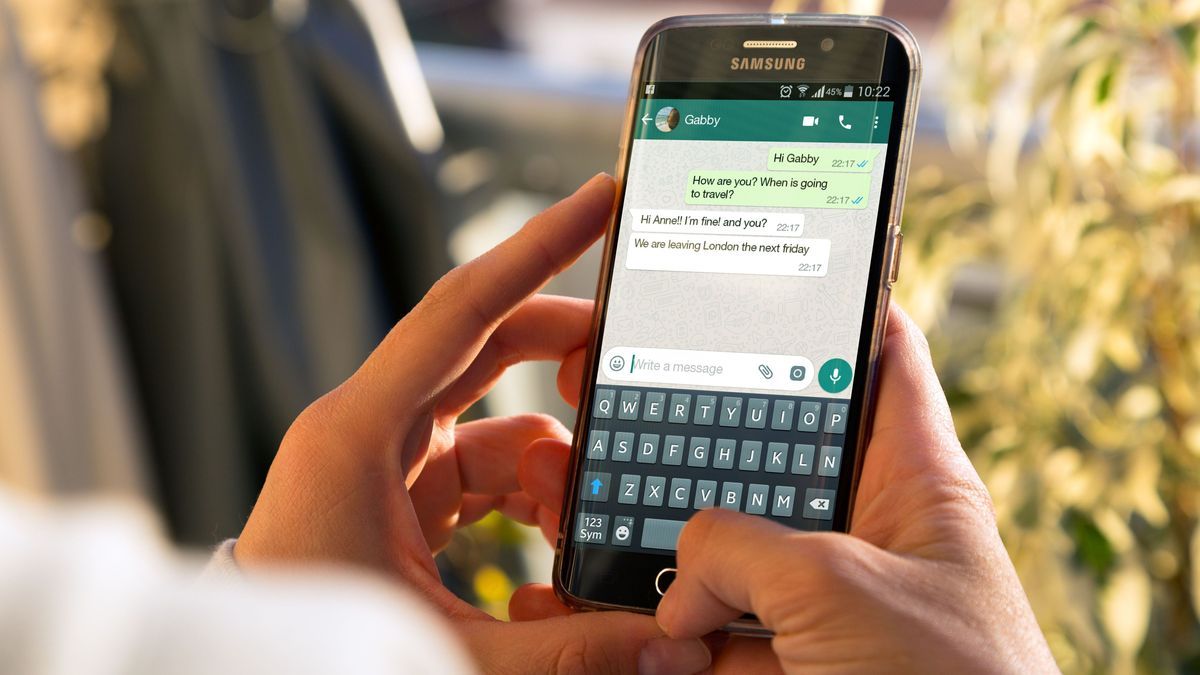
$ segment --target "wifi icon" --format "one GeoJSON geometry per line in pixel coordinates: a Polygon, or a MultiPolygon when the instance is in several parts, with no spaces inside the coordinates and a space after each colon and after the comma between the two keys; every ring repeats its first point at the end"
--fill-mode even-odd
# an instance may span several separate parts
{"type": "Polygon", "coordinates": [[[796,89],[797,93],[797,98],[804,97],[810,86],[802,84],[803,85],[798,85],[796,89]]]}

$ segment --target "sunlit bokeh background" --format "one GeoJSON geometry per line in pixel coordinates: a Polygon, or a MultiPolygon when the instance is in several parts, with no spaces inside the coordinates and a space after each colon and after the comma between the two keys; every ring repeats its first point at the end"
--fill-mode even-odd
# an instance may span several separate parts
{"type": "MultiPolygon", "coordinates": [[[[202,547],[238,533],[283,431],[304,404],[338,383],[442,271],[481,252],[597,171],[612,170],[634,49],[642,30],[660,17],[687,13],[767,11],[772,3],[639,0],[0,0],[0,478],[7,487],[53,496],[106,493],[142,499],[157,508],[177,542],[202,547]]],[[[777,10],[881,12],[909,24],[923,46],[926,68],[904,227],[907,240],[897,297],[928,332],[965,446],[993,493],[1000,527],[1056,657],[1065,672],[1200,672],[1200,138],[1200,0],[922,0],[913,2],[774,3],[777,10]]],[[[439,562],[455,591],[500,616],[515,584],[549,577],[550,554],[535,532],[493,516],[460,535],[439,562]]],[[[555,393],[553,365],[515,367],[474,415],[549,410],[570,426],[574,413],[555,393]]],[[[588,298],[594,292],[598,261],[594,251],[549,290],[588,298]]]]}

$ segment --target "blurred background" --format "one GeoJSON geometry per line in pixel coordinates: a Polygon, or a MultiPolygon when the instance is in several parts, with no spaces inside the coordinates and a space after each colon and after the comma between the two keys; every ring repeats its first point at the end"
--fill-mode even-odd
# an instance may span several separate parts
{"type": "MultiPolygon", "coordinates": [[[[965,446],[993,494],[1004,538],[1060,665],[1067,672],[1200,672],[1200,129],[1200,0],[922,0],[911,2],[700,2],[625,0],[0,0],[0,482],[29,493],[59,496],[100,493],[141,499],[157,507],[178,543],[205,547],[239,532],[284,429],[306,403],[338,384],[447,267],[476,255],[599,170],[612,171],[634,49],[643,30],[660,17],[687,13],[810,10],[887,14],[909,25],[924,47],[926,71],[904,226],[906,245],[897,297],[928,332],[965,446]]],[[[550,554],[535,533],[495,516],[460,535],[439,562],[456,591],[499,616],[515,584],[549,578],[550,554]]],[[[552,364],[514,367],[475,415],[549,410],[570,426],[574,412],[555,394],[552,364]]],[[[599,262],[594,251],[549,290],[591,298],[599,262]]]]}

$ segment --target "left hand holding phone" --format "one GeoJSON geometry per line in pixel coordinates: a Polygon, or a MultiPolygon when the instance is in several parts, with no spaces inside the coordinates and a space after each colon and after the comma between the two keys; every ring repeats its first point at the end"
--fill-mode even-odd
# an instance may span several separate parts
{"type": "MultiPolygon", "coordinates": [[[[601,235],[615,199],[613,180],[603,174],[531,221],[499,246],[444,276],[346,382],[308,407],[292,425],[281,444],[256,505],[234,550],[242,568],[309,562],[349,564],[378,571],[411,588],[432,602],[454,625],[486,672],[638,672],[639,668],[661,673],[695,673],[709,666],[710,654],[699,638],[666,639],[652,617],[618,613],[565,615],[527,621],[499,622],[454,596],[441,582],[432,556],[448,543],[454,531],[497,509],[525,523],[538,524],[540,506],[517,482],[517,465],[525,447],[538,438],[569,439],[569,432],[549,416],[523,415],[457,424],[457,418],[488,391],[508,366],[527,360],[563,360],[586,346],[592,303],[533,294],[580,256],[601,235]]],[[[520,605],[512,613],[517,619],[554,614],[520,605]]]]}

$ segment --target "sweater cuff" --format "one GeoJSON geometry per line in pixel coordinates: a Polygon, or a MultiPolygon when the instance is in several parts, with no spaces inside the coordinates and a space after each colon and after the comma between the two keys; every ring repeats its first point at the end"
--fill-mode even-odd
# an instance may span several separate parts
{"type": "Polygon", "coordinates": [[[217,546],[200,578],[207,580],[216,579],[237,579],[243,576],[234,557],[234,549],[237,539],[228,539],[217,546]]]}

